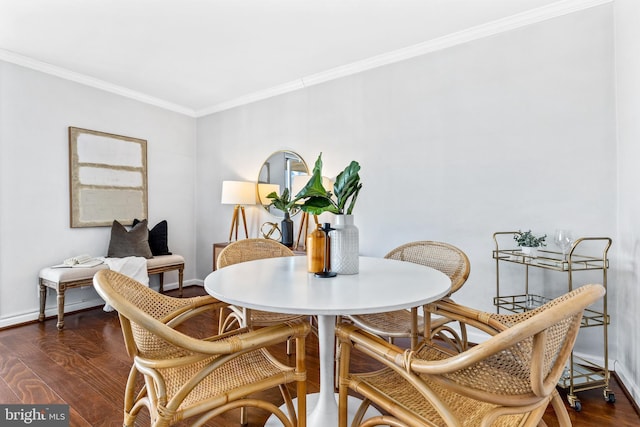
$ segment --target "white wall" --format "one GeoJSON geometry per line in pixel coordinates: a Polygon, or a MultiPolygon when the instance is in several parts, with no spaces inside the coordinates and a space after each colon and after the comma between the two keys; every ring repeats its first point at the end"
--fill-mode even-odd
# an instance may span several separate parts
{"type": "MultiPolygon", "coordinates": [[[[225,179],[255,180],[262,162],[276,149],[293,149],[312,166],[319,152],[323,152],[325,175],[334,176],[352,160],[360,162],[363,187],[354,211],[362,255],[381,256],[394,247],[409,241],[425,239],[448,241],[464,249],[471,261],[471,277],[455,298],[462,303],[493,311],[492,298],[495,292],[495,264],[491,257],[494,231],[528,229],[552,235],[556,228],[567,227],[578,236],[616,236],[616,152],[612,5],[605,5],[515,30],[198,119],[197,191],[198,196],[197,219],[198,275],[204,277],[211,269],[211,243],[226,240],[232,207],[220,205],[220,182],[225,179]]],[[[554,297],[567,290],[565,275],[536,271],[532,273],[533,291],[554,297]]],[[[578,344],[578,351],[603,357],[601,329],[578,344]]],[[[510,293],[522,293],[523,270],[504,268],[503,284],[512,284],[510,293]]],[[[267,219],[258,209],[252,209],[252,236],[256,238],[258,225],[267,219]]],[[[575,278],[574,285],[602,281],[602,276],[586,273],[575,278]]],[[[614,272],[619,267],[616,249],[609,254],[614,272]]],[[[610,340],[610,351],[615,356],[615,339],[610,340]]],[[[611,336],[619,319],[614,313],[611,336]]],[[[615,282],[609,295],[615,302],[615,282]]]]}
{"type": "Polygon", "coordinates": [[[616,369],[636,401],[640,403],[640,330],[638,326],[638,308],[640,304],[640,265],[638,261],[640,254],[640,196],[637,183],[640,179],[638,160],[640,156],[640,122],[637,117],[640,110],[640,58],[638,54],[638,40],[640,40],[640,28],[637,23],[640,16],[640,2],[632,0],[617,0],[615,4],[616,40],[616,73],[617,91],[618,155],[618,237],[620,258],[618,276],[616,281],[618,298],[614,309],[619,320],[618,351],[620,362],[616,369]]]}
{"type": "MultiPolygon", "coordinates": [[[[195,246],[192,237],[195,233],[193,201],[195,197],[194,187],[195,119],[187,117],[5,62],[0,62],[0,327],[37,318],[39,297],[37,282],[39,269],[48,265],[58,264],[65,258],[82,253],[105,257],[109,241],[110,227],[71,229],[69,225],[69,196],[68,127],[73,126],[139,138],[147,140],[149,221],[153,225],[166,218],[169,225],[169,249],[186,257],[185,279],[195,279],[195,246]]],[[[71,290],[66,293],[66,311],[95,305],[99,300],[92,288],[71,290]]],[[[55,296],[49,295],[46,314],[55,315],[55,296]]],[[[177,281],[176,273],[167,273],[165,281],[169,285],[177,281]]]]}

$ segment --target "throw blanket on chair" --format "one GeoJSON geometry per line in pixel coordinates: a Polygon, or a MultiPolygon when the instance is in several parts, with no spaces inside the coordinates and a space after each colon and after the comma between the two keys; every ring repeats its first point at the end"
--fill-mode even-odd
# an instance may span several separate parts
{"type": "MultiPolygon", "coordinates": [[[[143,257],[135,257],[118,258],[105,258],[104,261],[110,269],[132,278],[148,287],[149,285],[149,278],[147,268],[147,260],[143,257]]],[[[114,310],[109,304],[105,304],[103,310],[108,312],[114,310]]]]}

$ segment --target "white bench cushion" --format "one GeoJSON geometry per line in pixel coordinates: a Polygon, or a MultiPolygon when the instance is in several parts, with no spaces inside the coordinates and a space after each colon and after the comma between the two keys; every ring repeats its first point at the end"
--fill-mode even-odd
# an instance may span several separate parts
{"type": "MultiPolygon", "coordinates": [[[[101,264],[97,266],[86,268],[82,267],[70,268],[57,268],[47,267],[40,270],[39,277],[48,281],[56,283],[60,283],[86,279],[91,279],[99,270],[108,269],[107,264],[101,264]]],[[[184,257],[180,255],[163,255],[148,259],[147,260],[147,269],[157,268],[163,266],[184,263],[184,257]]]]}
{"type": "Polygon", "coordinates": [[[147,259],[147,267],[148,269],[160,267],[167,265],[170,265],[184,263],[185,261],[183,256],[174,254],[172,255],[166,255],[154,256],[153,258],[147,259]]]}
{"type": "Polygon", "coordinates": [[[92,278],[98,271],[109,268],[106,264],[101,264],[97,266],[86,268],[82,267],[74,268],[55,268],[47,267],[40,270],[39,277],[48,281],[56,283],[66,282],[92,278]]]}

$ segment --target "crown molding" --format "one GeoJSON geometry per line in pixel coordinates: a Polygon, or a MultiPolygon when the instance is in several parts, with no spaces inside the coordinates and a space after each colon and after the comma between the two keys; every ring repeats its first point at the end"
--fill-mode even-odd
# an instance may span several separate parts
{"type": "Polygon", "coordinates": [[[295,81],[226,102],[195,112],[197,118],[261,100],[305,87],[315,85],[409,59],[501,33],[569,14],[612,2],[615,0],[561,0],[561,1],[504,18],[414,45],[334,68],[318,73],[307,76],[295,81]]]}
{"type": "Polygon", "coordinates": [[[4,49],[0,49],[0,60],[8,62],[68,80],[135,100],[167,110],[172,111],[192,117],[196,117],[194,110],[189,108],[154,97],[114,84],[79,73],[27,57],[4,49]]]}
{"type": "Polygon", "coordinates": [[[196,118],[212,114],[304,88],[409,59],[501,33],[612,2],[615,0],[562,0],[551,4],[477,26],[421,43],[311,75],[286,83],[240,97],[202,109],[196,110],[157,98],[111,83],[75,72],[8,51],[0,48],[0,60],[12,63],[82,84],[165,109],[196,118]]]}
{"type": "Polygon", "coordinates": [[[195,111],[195,116],[200,117],[226,110],[255,102],[304,88],[305,85],[302,79],[294,80],[294,81],[256,92],[225,102],[200,110],[195,111]]]}

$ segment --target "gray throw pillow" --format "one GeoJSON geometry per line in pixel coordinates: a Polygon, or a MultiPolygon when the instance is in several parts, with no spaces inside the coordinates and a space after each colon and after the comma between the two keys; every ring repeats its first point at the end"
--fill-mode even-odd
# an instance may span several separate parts
{"type": "Polygon", "coordinates": [[[154,258],[150,248],[148,240],[148,234],[147,221],[143,220],[127,231],[125,227],[116,220],[114,220],[112,225],[110,242],[107,256],[111,258],[122,258],[130,256],[149,258],[154,258]]]}

